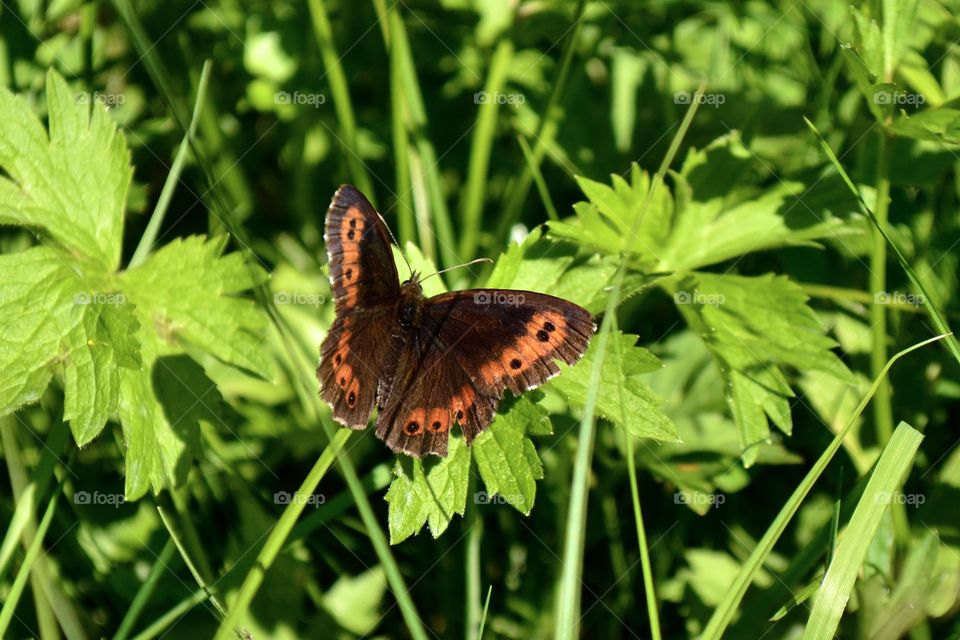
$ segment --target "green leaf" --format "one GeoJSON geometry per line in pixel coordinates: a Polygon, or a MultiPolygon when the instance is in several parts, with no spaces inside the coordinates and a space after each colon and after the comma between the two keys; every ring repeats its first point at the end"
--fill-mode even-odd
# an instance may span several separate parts
{"type": "Polygon", "coordinates": [[[164,342],[148,328],[142,327],[138,335],[141,341],[143,366],[135,370],[126,369],[121,372],[120,400],[118,410],[123,431],[125,450],[125,497],[128,501],[140,498],[149,490],[157,492],[166,487],[178,486],[184,482],[193,460],[201,457],[200,438],[200,421],[215,425],[220,424],[221,397],[215,385],[196,362],[164,342]]]}
{"type": "Polygon", "coordinates": [[[116,299],[115,303],[89,303],[82,322],[69,335],[70,353],[64,367],[64,382],[65,392],[64,419],[70,422],[71,430],[78,446],[84,446],[98,435],[109,416],[116,414],[122,369],[138,369],[140,365],[139,344],[134,337],[139,324],[134,315],[132,305],[124,301],[121,293],[103,299],[116,299]]]}
{"type": "Polygon", "coordinates": [[[153,254],[142,265],[121,274],[121,289],[136,306],[141,323],[154,329],[168,344],[180,340],[205,350],[225,362],[249,370],[269,379],[274,369],[261,343],[267,326],[266,317],[251,299],[238,298],[234,295],[253,288],[266,279],[266,274],[259,266],[246,264],[239,253],[222,254],[227,238],[206,239],[200,235],[176,239],[153,254]]]}
{"type": "MultiPolygon", "coordinates": [[[[598,287],[597,282],[610,282],[616,270],[617,260],[616,256],[604,256],[582,249],[572,242],[545,237],[539,228],[531,233],[522,244],[511,244],[506,252],[498,258],[485,286],[544,292],[572,301],[595,313],[600,312],[605,306],[608,294],[604,287],[598,287]]],[[[628,297],[651,285],[654,278],[635,273],[627,277],[622,296],[628,297]]]]}
{"type": "Polygon", "coordinates": [[[960,109],[944,107],[920,111],[909,115],[905,113],[896,118],[890,127],[890,131],[900,136],[921,140],[933,141],[953,145],[960,144],[960,109]]]}
{"type": "Polygon", "coordinates": [[[376,566],[356,576],[341,575],[323,597],[323,605],[341,627],[359,636],[369,635],[374,631],[382,618],[379,608],[387,586],[385,575],[382,567],[376,566]]]}
{"type": "Polygon", "coordinates": [[[0,345],[0,406],[5,415],[25,404],[37,401],[56,371],[63,372],[65,392],[64,419],[68,421],[78,445],[84,445],[99,433],[111,413],[115,412],[118,398],[120,367],[139,367],[138,345],[132,336],[137,326],[132,310],[121,294],[88,288],[91,278],[82,279],[83,267],[73,264],[70,256],[58,249],[35,247],[16,254],[0,256],[0,317],[13,319],[5,326],[0,345]]]}
{"type": "Polygon", "coordinates": [[[905,475],[912,465],[923,435],[902,421],[885,447],[849,523],[840,537],[836,552],[815,600],[804,635],[804,639],[826,639],[835,637],[838,626],[870,544],[883,516],[890,504],[890,498],[900,486],[905,475]]]}
{"type": "MultiPolygon", "coordinates": [[[[678,441],[678,435],[675,426],[660,408],[662,401],[650,388],[639,379],[642,374],[657,370],[663,366],[658,359],[646,349],[635,345],[638,337],[617,332],[610,340],[603,361],[597,408],[598,414],[625,428],[634,437],[652,438],[661,441],[678,441]]],[[[592,364],[599,355],[597,343],[594,339],[581,361],[571,368],[561,365],[562,373],[551,382],[551,387],[562,393],[573,405],[582,406],[586,401],[592,364]]]]}
{"type": "Polygon", "coordinates": [[[0,406],[5,415],[28,403],[36,402],[51,380],[55,363],[66,359],[70,350],[65,341],[82,321],[84,308],[76,303],[76,299],[82,292],[82,284],[65,261],[61,251],[36,246],[16,254],[0,256],[0,314],[5,320],[0,347],[0,406]]]}
{"type": "Polygon", "coordinates": [[[892,77],[899,65],[901,59],[908,49],[910,39],[914,37],[915,21],[918,5],[918,0],[883,0],[883,65],[885,73],[888,77],[892,77]]]}
{"type": "Polygon", "coordinates": [[[503,414],[496,416],[490,427],[478,436],[472,445],[473,454],[486,488],[486,492],[479,492],[473,497],[475,504],[490,504],[497,497],[526,515],[530,513],[534,504],[537,480],[543,478],[543,469],[535,447],[528,434],[547,435],[553,431],[546,410],[522,396],[503,414]]]}
{"type": "MultiPolygon", "coordinates": [[[[834,212],[817,204],[818,195],[827,185],[779,180],[772,188],[762,180],[769,171],[741,141],[736,133],[717,138],[704,149],[690,151],[680,172],[672,174],[674,181],[673,197],[664,184],[658,189],[639,225],[635,243],[626,244],[635,220],[643,209],[650,185],[649,176],[634,166],[630,185],[620,176],[612,176],[612,186],[582,178],[577,181],[590,202],[575,204],[576,219],[549,223],[550,234],[576,244],[617,257],[623,251],[634,253],[633,268],[648,272],[664,272],[696,269],[752,252],[780,247],[810,244],[817,239],[856,231],[846,229],[835,213],[847,213],[855,209],[855,203],[838,203],[847,210],[834,212]]],[[[836,199],[829,201],[828,208],[838,205],[836,199]]]]}
{"type": "Polygon", "coordinates": [[[816,239],[835,236],[844,232],[843,223],[835,214],[855,210],[855,202],[850,201],[847,211],[830,211],[839,202],[834,198],[824,207],[817,203],[819,193],[830,186],[817,180],[812,186],[799,181],[778,180],[774,186],[764,185],[761,178],[768,170],[742,142],[737,134],[729,134],[713,141],[704,150],[690,150],[679,174],[674,174],[676,210],[669,240],[658,250],[656,271],[682,271],[700,268],[753,252],[788,246],[809,245],[816,239]]]}
{"type": "Polygon", "coordinates": [[[630,233],[638,216],[644,211],[644,204],[650,189],[651,176],[634,163],[631,168],[631,179],[629,183],[619,175],[611,175],[612,186],[581,177],[577,178],[579,187],[589,199],[589,203],[579,203],[573,207],[578,217],[571,221],[555,221],[548,224],[552,235],[611,254],[619,254],[625,251],[633,252],[647,262],[652,262],[656,257],[669,232],[674,212],[673,200],[668,189],[662,186],[657,189],[635,233],[630,233]],[[627,241],[631,234],[634,240],[628,247],[627,241]]]}
{"type": "Polygon", "coordinates": [[[396,476],[385,497],[389,505],[388,516],[391,544],[396,544],[419,532],[424,524],[428,524],[432,535],[435,539],[446,530],[455,514],[463,515],[466,506],[468,478],[470,463],[470,451],[461,437],[450,435],[448,457],[438,460],[431,456],[422,461],[404,456],[398,457],[394,472],[396,476]]]}
{"type": "Polygon", "coordinates": [[[77,99],[81,94],[71,91],[64,79],[52,69],[47,73],[47,103],[49,114],[49,136],[25,99],[14,95],[4,87],[0,88],[0,165],[10,177],[0,176],[0,224],[14,224],[42,228],[57,242],[72,252],[89,257],[102,265],[105,270],[116,270],[120,262],[124,207],[132,174],[126,143],[103,106],[94,104],[91,116],[89,101],[77,99]]]}
{"type": "Polygon", "coordinates": [[[740,432],[745,464],[749,466],[756,461],[756,445],[769,440],[768,419],[787,435],[793,430],[788,400],[793,394],[779,366],[786,365],[802,370],[824,371],[838,380],[852,384],[857,382],[843,363],[831,350],[836,344],[825,335],[817,316],[807,304],[807,297],[799,287],[784,276],[769,275],[754,277],[696,273],[681,282],[673,296],[680,311],[705,342],[720,364],[720,369],[727,382],[729,407],[740,432]]]}

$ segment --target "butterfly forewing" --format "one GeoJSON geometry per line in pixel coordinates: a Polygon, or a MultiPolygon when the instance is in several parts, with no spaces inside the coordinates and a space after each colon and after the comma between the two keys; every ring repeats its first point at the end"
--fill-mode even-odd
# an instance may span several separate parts
{"type": "Polygon", "coordinates": [[[395,304],[399,295],[399,281],[386,230],[376,211],[366,198],[352,186],[344,185],[338,189],[328,210],[324,236],[328,253],[331,286],[338,315],[378,306],[395,304]]]}

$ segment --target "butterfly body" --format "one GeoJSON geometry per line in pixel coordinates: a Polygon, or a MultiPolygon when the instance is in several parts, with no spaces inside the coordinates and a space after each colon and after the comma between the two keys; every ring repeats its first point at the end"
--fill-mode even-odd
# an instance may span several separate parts
{"type": "Polygon", "coordinates": [[[573,303],[541,293],[493,289],[458,291],[425,298],[417,273],[401,284],[392,257],[386,227],[372,206],[356,189],[346,184],[336,192],[327,215],[325,239],[329,256],[331,284],[335,299],[336,317],[321,347],[321,361],[317,371],[322,396],[331,406],[335,420],[351,428],[364,429],[375,406],[378,410],[376,433],[392,450],[419,457],[429,453],[446,456],[451,427],[458,423],[468,444],[491,423],[505,388],[517,395],[542,383],[560,371],[555,359],[571,364],[582,356],[595,329],[591,314],[573,303]]]}

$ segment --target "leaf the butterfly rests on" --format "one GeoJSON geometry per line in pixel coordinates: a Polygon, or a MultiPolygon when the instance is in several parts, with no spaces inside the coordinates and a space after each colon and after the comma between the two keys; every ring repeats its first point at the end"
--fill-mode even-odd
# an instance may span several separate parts
{"type": "Polygon", "coordinates": [[[416,272],[401,284],[393,261],[386,226],[372,205],[353,186],[343,185],[335,194],[328,211],[325,232],[336,318],[321,348],[321,361],[317,371],[322,397],[332,407],[334,419],[351,428],[364,429],[375,406],[379,410],[375,432],[393,451],[419,457],[430,453],[446,457],[451,426],[458,423],[468,444],[490,424],[506,388],[516,395],[538,386],[560,371],[556,359],[572,365],[583,355],[596,328],[590,313],[574,303],[545,294],[519,290],[483,289],[451,292],[425,298],[416,272]]]}

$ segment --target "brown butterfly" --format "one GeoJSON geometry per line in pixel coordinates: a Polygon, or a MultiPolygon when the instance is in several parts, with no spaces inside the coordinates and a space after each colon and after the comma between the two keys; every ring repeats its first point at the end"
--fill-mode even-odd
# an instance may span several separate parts
{"type": "Polygon", "coordinates": [[[365,429],[374,406],[378,408],[375,433],[393,450],[419,458],[428,453],[446,457],[451,424],[458,423],[468,444],[489,425],[506,388],[516,395],[541,384],[559,371],[555,358],[572,365],[583,355],[596,328],[589,312],[575,304],[552,296],[528,291],[488,289],[456,291],[425,298],[416,273],[400,283],[385,224],[368,200],[355,188],[345,184],[337,190],[326,215],[325,237],[336,317],[321,347],[321,361],[317,371],[322,397],[331,406],[334,419],[350,428],[365,429]]]}

